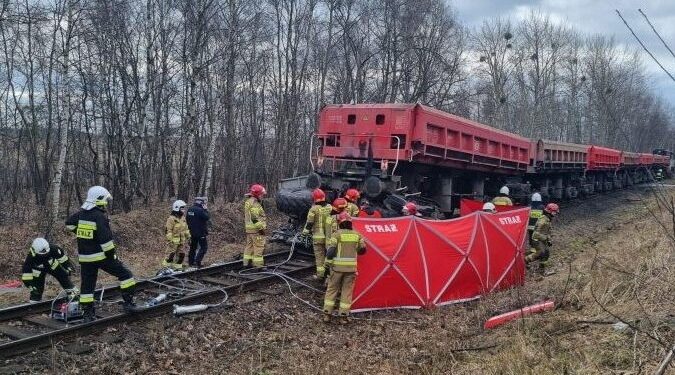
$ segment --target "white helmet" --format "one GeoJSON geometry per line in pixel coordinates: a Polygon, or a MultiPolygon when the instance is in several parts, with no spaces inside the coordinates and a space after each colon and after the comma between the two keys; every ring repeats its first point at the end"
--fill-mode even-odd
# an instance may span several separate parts
{"type": "Polygon", "coordinates": [[[104,207],[108,205],[108,201],[113,198],[109,191],[105,188],[101,186],[92,186],[88,191],[86,200],[81,208],[85,210],[90,210],[97,206],[100,207],[104,207]]]}
{"type": "Polygon", "coordinates": [[[490,202],[486,202],[484,205],[483,204],[482,211],[486,212],[495,213],[497,212],[494,204],[490,202]]]}
{"type": "Polygon", "coordinates": [[[532,194],[531,199],[532,202],[542,202],[542,198],[540,193],[535,192],[535,193],[532,194]]]}
{"type": "Polygon", "coordinates": [[[509,189],[506,185],[502,187],[501,188],[499,191],[500,194],[509,195],[509,189]]]}
{"type": "Polygon", "coordinates": [[[33,240],[31,247],[35,253],[40,254],[38,255],[43,255],[47,254],[50,250],[50,248],[49,244],[47,240],[41,237],[38,237],[33,240]]]}
{"type": "Polygon", "coordinates": [[[172,205],[172,211],[176,212],[180,211],[180,209],[185,207],[186,205],[186,203],[182,200],[176,200],[172,205]]]}

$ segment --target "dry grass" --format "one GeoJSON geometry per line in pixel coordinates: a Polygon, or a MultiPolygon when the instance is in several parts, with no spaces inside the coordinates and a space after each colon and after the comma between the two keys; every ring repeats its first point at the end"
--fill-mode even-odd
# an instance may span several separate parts
{"type": "MultiPolygon", "coordinates": [[[[675,271],[673,267],[673,245],[653,222],[649,209],[655,210],[654,201],[645,194],[645,202],[628,202],[631,193],[623,192],[586,201],[583,206],[565,208],[554,230],[553,261],[557,274],[541,279],[530,276],[524,287],[493,294],[479,301],[427,311],[397,311],[366,314],[348,326],[321,324],[318,313],[287,294],[267,298],[259,302],[245,303],[245,297],[233,298],[236,308],[180,318],[168,317],[117,328],[107,334],[84,339],[93,343],[93,354],[78,356],[63,353],[58,346],[47,354],[33,357],[26,362],[33,370],[73,373],[86,372],[171,374],[186,373],[290,374],[356,373],[385,374],[641,374],[653,372],[666,352],[662,343],[675,343],[675,271]],[[484,331],[481,325],[489,316],[552,297],[561,305],[556,311],[527,318],[492,330],[484,331]],[[604,321],[616,322],[619,318],[634,327],[618,332],[604,321]],[[110,337],[116,337],[123,342],[110,342],[110,337]]],[[[138,252],[138,246],[152,246],[152,241],[144,242],[129,234],[134,228],[120,227],[127,237],[119,240],[126,248],[123,259],[137,261],[129,254],[138,252]]],[[[303,290],[298,294],[318,305],[323,297],[303,290]]],[[[218,231],[227,232],[228,220],[217,223],[218,231]]],[[[140,214],[127,222],[143,221],[146,215],[140,214]]]]}

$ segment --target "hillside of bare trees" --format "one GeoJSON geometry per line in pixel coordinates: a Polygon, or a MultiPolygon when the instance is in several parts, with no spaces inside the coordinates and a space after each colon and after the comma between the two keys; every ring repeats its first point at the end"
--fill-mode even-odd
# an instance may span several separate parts
{"type": "Polygon", "coordinates": [[[227,0],[108,0],[92,2],[77,0],[6,0],[0,6],[0,73],[6,78],[0,81],[0,205],[0,222],[28,220],[26,206],[38,206],[52,221],[75,207],[89,185],[96,183],[108,187],[115,198],[115,208],[127,211],[150,202],[176,196],[187,200],[196,193],[229,201],[241,195],[246,184],[255,180],[273,187],[278,179],[307,172],[308,138],[316,126],[318,112],[323,103],[420,102],[526,136],[604,145],[637,151],[650,151],[654,147],[675,148],[671,109],[654,94],[638,51],[627,50],[607,36],[584,35],[539,13],[519,22],[489,18],[476,31],[465,27],[460,16],[443,0],[277,0],[255,1],[227,0]]]}

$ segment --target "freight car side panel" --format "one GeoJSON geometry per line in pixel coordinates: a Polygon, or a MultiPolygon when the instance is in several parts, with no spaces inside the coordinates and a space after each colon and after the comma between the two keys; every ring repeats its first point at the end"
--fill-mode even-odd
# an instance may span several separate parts
{"type": "Polygon", "coordinates": [[[621,151],[613,149],[597,146],[590,146],[588,150],[587,167],[588,170],[610,170],[619,169],[621,162],[621,151]]]}
{"type": "Polygon", "coordinates": [[[641,153],[639,155],[640,164],[646,166],[650,166],[654,164],[654,161],[655,159],[653,154],[641,153]]]}
{"type": "Polygon", "coordinates": [[[626,167],[630,167],[637,166],[640,164],[640,154],[638,153],[623,151],[621,155],[622,164],[626,167]]]}
{"type": "Polygon", "coordinates": [[[413,152],[413,160],[424,162],[431,160],[441,165],[445,163],[461,163],[466,169],[494,168],[503,172],[512,173],[526,170],[529,159],[529,140],[525,138],[453,115],[419,104],[416,109],[415,126],[412,134],[413,152]]]}
{"type": "Polygon", "coordinates": [[[530,149],[530,165],[533,167],[534,171],[579,170],[585,169],[587,165],[588,146],[541,139],[537,141],[533,140],[530,149]]]}

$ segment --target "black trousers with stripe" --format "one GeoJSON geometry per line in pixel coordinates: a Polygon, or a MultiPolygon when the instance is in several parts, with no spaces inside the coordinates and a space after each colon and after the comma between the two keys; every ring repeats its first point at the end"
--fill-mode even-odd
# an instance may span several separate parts
{"type": "MultiPolygon", "coordinates": [[[[80,262],[81,274],[81,296],[84,295],[93,294],[96,288],[97,278],[99,269],[117,278],[121,281],[132,279],[133,275],[125,265],[113,255],[112,257],[109,257],[104,260],[95,262],[80,262]]],[[[134,292],[134,287],[132,287],[121,289],[123,298],[125,301],[130,300],[134,292]]],[[[80,299],[80,304],[87,304],[93,302],[87,302],[80,299]]]]}

